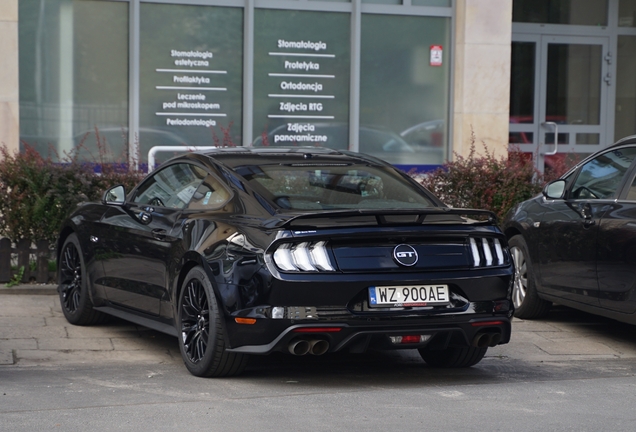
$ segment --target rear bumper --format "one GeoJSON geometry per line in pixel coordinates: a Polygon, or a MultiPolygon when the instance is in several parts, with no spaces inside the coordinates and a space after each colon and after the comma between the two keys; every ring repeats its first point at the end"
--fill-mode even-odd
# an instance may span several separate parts
{"type": "Polygon", "coordinates": [[[326,341],[328,345],[327,352],[347,351],[354,353],[361,353],[371,349],[400,349],[428,347],[432,349],[442,349],[448,346],[470,346],[476,343],[476,337],[485,346],[489,345],[490,335],[498,335],[491,340],[495,344],[504,344],[510,341],[511,328],[510,317],[506,314],[484,316],[458,316],[438,317],[433,319],[426,317],[395,321],[390,319],[372,322],[343,322],[333,321],[326,323],[295,323],[291,320],[261,320],[252,326],[242,326],[244,331],[253,334],[248,339],[266,338],[274,328],[267,331],[267,327],[276,327],[281,328],[271,342],[260,344],[246,344],[228,349],[232,352],[251,354],[269,354],[273,352],[290,352],[290,346],[298,341],[326,341]],[[394,336],[425,336],[421,342],[403,343],[396,343],[394,336]],[[488,338],[482,338],[483,334],[488,334],[488,338]]]}

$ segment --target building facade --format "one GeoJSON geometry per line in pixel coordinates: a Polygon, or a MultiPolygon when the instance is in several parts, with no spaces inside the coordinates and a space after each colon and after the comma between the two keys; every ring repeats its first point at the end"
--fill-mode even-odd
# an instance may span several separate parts
{"type": "Polygon", "coordinates": [[[2,63],[0,67],[0,141],[15,152],[27,144],[46,154],[62,155],[76,150],[83,158],[145,163],[152,146],[269,145],[320,145],[370,153],[408,169],[425,169],[469,152],[472,140],[501,156],[512,146],[533,154],[540,169],[553,158],[573,153],[588,154],[636,130],[636,81],[631,72],[636,66],[636,0],[128,0],[0,0],[0,28],[2,63]]]}
{"type": "Polygon", "coordinates": [[[523,150],[537,155],[537,164],[541,168],[552,159],[573,153],[580,156],[592,153],[625,136],[636,133],[636,1],[632,0],[515,0],[513,10],[511,68],[509,140],[523,150]]]}

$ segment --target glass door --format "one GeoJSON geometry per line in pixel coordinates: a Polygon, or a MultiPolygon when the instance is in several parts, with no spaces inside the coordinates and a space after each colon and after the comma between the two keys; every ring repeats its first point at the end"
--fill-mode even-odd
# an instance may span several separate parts
{"type": "Polygon", "coordinates": [[[605,37],[590,37],[535,35],[514,35],[512,46],[512,66],[510,112],[510,144],[525,152],[532,153],[537,169],[542,172],[561,159],[572,153],[584,155],[594,152],[607,142],[607,104],[608,86],[613,85],[608,66],[611,60],[609,53],[609,39],[605,37]]]}

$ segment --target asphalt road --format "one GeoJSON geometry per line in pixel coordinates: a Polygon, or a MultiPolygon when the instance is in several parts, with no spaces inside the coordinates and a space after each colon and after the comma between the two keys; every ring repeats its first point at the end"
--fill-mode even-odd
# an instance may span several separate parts
{"type": "Polygon", "coordinates": [[[254,357],[243,376],[226,379],[203,379],[190,376],[179,359],[176,339],[116,320],[99,328],[79,328],[66,324],[59,315],[54,296],[0,296],[0,349],[5,351],[5,364],[0,367],[0,431],[53,430],[140,430],[282,431],[301,430],[338,431],[414,430],[437,431],[547,431],[636,431],[636,333],[634,327],[564,308],[556,308],[547,319],[537,322],[514,320],[512,343],[491,349],[485,359],[475,367],[461,370],[440,370],[427,367],[413,351],[295,357],[284,355],[254,357]]]}

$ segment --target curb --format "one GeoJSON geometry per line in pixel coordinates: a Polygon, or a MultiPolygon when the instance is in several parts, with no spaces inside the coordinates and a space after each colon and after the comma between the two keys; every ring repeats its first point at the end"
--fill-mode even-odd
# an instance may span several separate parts
{"type": "Polygon", "coordinates": [[[57,285],[53,284],[24,284],[12,287],[6,287],[0,284],[0,295],[57,295],[57,285]]]}

